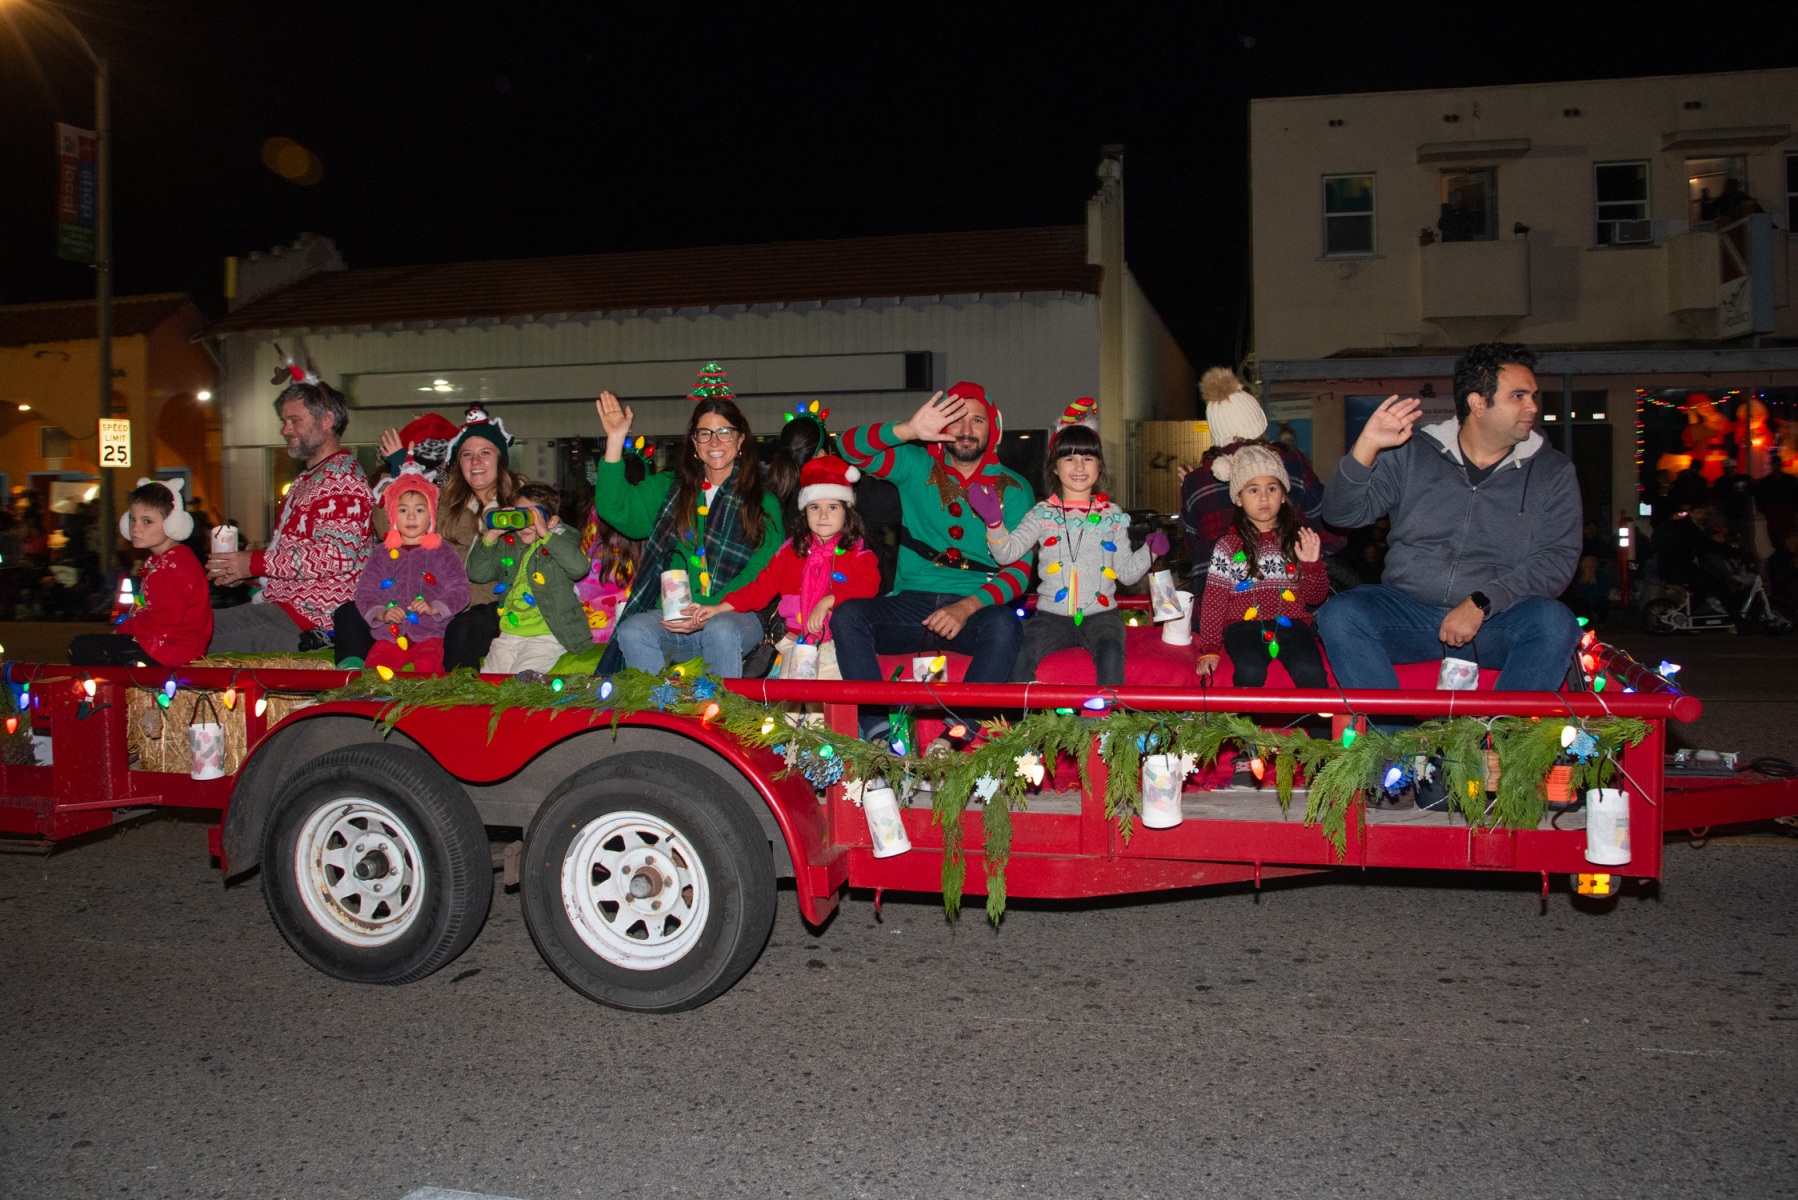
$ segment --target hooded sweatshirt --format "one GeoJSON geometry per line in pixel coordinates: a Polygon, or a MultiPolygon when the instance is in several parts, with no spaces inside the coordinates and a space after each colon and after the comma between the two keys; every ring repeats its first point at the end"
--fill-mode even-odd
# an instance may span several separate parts
{"type": "Polygon", "coordinates": [[[1382,582],[1429,606],[1455,607],[1477,590],[1487,595],[1496,614],[1531,596],[1558,597],[1575,574],[1582,542],[1582,504],[1574,465],[1535,432],[1515,447],[1476,488],[1468,482],[1458,436],[1459,423],[1452,419],[1422,428],[1403,445],[1379,452],[1371,469],[1347,454],[1326,487],[1323,519],[1340,527],[1362,527],[1389,513],[1391,526],[1382,582]]]}

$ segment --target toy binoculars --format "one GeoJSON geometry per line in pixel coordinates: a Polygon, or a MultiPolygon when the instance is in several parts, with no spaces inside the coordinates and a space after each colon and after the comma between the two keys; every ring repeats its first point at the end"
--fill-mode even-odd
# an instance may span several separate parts
{"type": "Polygon", "coordinates": [[[488,529],[521,530],[532,527],[535,509],[528,507],[497,508],[485,514],[485,524],[488,529]]]}

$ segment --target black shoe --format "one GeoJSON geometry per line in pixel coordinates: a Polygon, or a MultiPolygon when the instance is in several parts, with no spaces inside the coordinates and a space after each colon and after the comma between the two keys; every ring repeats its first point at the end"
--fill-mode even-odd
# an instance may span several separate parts
{"type": "Polygon", "coordinates": [[[333,638],[331,632],[316,627],[302,632],[298,644],[298,651],[302,653],[333,648],[333,638]]]}

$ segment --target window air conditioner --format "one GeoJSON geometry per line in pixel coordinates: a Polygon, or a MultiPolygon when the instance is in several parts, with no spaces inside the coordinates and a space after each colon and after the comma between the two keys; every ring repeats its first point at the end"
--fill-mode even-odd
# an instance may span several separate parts
{"type": "Polygon", "coordinates": [[[1615,243],[1620,245],[1649,244],[1653,243],[1653,221],[1646,219],[1638,220],[1619,220],[1615,222],[1615,243]]]}

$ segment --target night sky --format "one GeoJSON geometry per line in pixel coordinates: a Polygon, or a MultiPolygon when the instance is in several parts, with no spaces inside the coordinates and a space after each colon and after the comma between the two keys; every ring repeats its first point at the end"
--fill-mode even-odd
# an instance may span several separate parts
{"type": "MultiPolygon", "coordinates": [[[[878,17],[855,5],[813,10],[756,5],[695,14],[691,6],[579,2],[286,4],[263,0],[71,0],[59,6],[113,62],[117,292],[188,290],[211,312],[221,310],[222,260],[314,231],[334,236],[352,268],[473,259],[1081,222],[1101,143],[1124,143],[1130,263],[1195,364],[1236,359],[1246,347],[1246,120],[1251,97],[1762,68],[1798,63],[1798,5],[1436,5],[1401,11],[1393,6],[1238,6],[1221,15],[1166,20],[1120,4],[1027,8],[894,6],[878,17]],[[263,145],[285,136],[315,153],[323,174],[315,184],[290,183],[263,164],[263,145]]],[[[0,302],[90,297],[92,272],[54,259],[54,120],[91,125],[91,75],[50,24],[0,0],[0,302]]]]}

